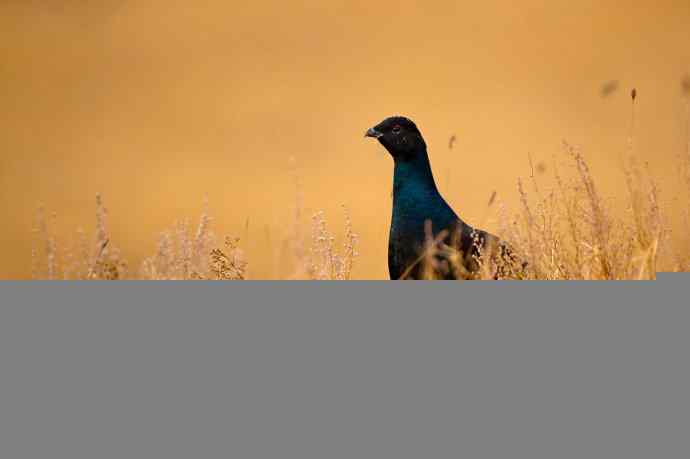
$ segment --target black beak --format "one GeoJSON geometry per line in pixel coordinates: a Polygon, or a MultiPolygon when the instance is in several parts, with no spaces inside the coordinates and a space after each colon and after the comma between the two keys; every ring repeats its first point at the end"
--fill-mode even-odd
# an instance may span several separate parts
{"type": "Polygon", "coordinates": [[[378,132],[375,128],[371,128],[366,131],[365,136],[366,137],[378,138],[382,136],[384,134],[379,131],[378,132]]]}

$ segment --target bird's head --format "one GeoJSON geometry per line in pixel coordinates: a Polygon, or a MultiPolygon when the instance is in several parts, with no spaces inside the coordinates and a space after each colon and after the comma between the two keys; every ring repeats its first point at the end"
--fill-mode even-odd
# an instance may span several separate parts
{"type": "Polygon", "coordinates": [[[426,145],[420,132],[414,122],[407,118],[400,116],[393,116],[386,119],[366,131],[365,137],[370,137],[375,138],[382,144],[395,160],[407,160],[414,159],[416,155],[420,154],[426,151],[426,145]]]}

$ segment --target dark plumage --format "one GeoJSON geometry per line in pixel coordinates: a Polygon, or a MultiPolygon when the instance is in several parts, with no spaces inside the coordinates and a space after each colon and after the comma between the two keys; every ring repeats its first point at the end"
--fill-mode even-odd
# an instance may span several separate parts
{"type": "MultiPolygon", "coordinates": [[[[366,132],[365,136],[376,138],[393,157],[394,165],[392,218],[389,237],[388,262],[390,279],[425,279],[424,265],[421,261],[427,235],[424,225],[430,223],[433,237],[456,251],[436,251],[434,262],[434,277],[446,279],[471,278],[477,275],[479,270],[478,255],[484,256],[488,253],[499,254],[501,260],[516,260],[510,248],[495,236],[485,231],[473,228],[460,219],[439,193],[435,183],[430,165],[425,142],[415,123],[405,117],[395,116],[386,119],[366,132]],[[453,253],[462,255],[458,260],[449,260],[453,253]]],[[[506,263],[497,263],[500,268],[506,263]]],[[[498,270],[497,278],[503,275],[498,270]]]]}

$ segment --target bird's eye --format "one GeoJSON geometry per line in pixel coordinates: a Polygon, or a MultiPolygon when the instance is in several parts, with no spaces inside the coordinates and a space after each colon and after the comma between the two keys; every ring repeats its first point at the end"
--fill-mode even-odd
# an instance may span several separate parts
{"type": "Polygon", "coordinates": [[[397,134],[398,133],[400,132],[401,128],[401,126],[400,125],[396,125],[392,128],[392,132],[397,134]]]}

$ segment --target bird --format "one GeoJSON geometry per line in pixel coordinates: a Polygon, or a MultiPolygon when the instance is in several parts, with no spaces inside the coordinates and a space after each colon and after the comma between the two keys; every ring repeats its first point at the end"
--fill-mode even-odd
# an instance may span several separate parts
{"type": "Polygon", "coordinates": [[[460,218],[441,195],[435,183],[424,138],[417,126],[411,119],[403,116],[391,116],[365,131],[365,137],[374,138],[388,151],[394,161],[393,184],[393,203],[388,245],[388,265],[390,278],[394,280],[437,279],[476,279],[480,277],[482,266],[490,266],[481,261],[491,259],[497,267],[492,277],[497,280],[508,277],[515,266],[525,268],[526,264],[520,262],[514,251],[508,244],[489,232],[472,227],[460,218]]]}

